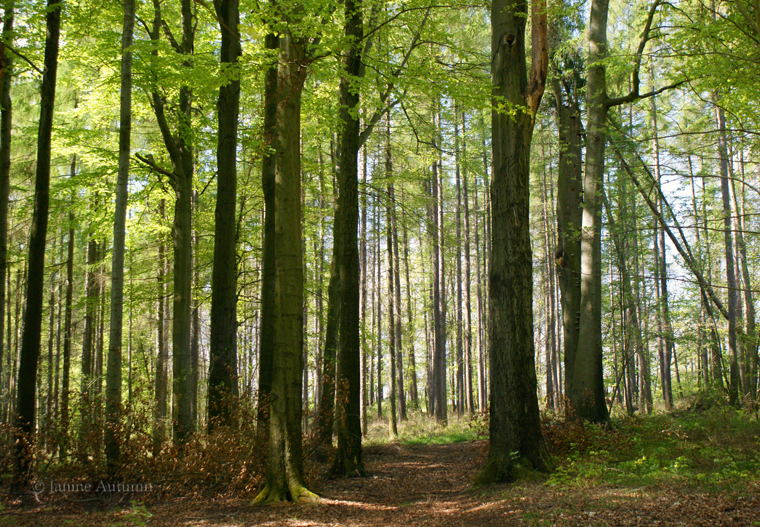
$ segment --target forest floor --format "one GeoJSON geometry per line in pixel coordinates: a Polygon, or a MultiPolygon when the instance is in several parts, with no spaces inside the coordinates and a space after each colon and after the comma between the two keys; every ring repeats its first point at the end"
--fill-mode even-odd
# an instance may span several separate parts
{"type": "Polygon", "coordinates": [[[249,497],[212,496],[195,493],[191,496],[144,495],[139,502],[124,493],[107,501],[66,499],[16,506],[0,505],[0,525],[37,526],[238,526],[291,526],[295,527],[340,526],[384,527],[451,526],[656,526],[760,526],[760,475],[757,468],[760,427],[751,424],[740,430],[712,430],[700,422],[698,428],[707,434],[699,437],[687,424],[662,428],[675,423],[670,417],[637,425],[639,435],[632,437],[622,423],[613,435],[603,431],[562,430],[564,446],[557,441],[556,432],[548,431],[549,441],[555,441],[555,458],[559,465],[553,475],[539,475],[511,484],[475,487],[471,483],[486,457],[487,442],[454,435],[369,444],[364,450],[364,461],[370,475],[359,478],[326,478],[317,464],[310,471],[310,488],[324,497],[317,503],[253,506],[249,497]],[[709,443],[722,439],[713,434],[745,437],[750,443],[709,443]],[[735,461],[734,470],[722,466],[735,461]],[[698,441],[699,450],[688,450],[698,441]],[[460,442],[438,444],[446,439],[460,442]]]}

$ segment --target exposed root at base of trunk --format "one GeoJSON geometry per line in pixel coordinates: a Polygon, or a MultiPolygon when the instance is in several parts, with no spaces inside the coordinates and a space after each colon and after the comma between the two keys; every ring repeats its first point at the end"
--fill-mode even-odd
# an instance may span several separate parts
{"type": "Polygon", "coordinates": [[[293,485],[286,489],[281,489],[275,490],[266,485],[253,501],[253,505],[264,505],[285,502],[319,502],[321,497],[315,493],[309,490],[304,485],[293,485]]]}

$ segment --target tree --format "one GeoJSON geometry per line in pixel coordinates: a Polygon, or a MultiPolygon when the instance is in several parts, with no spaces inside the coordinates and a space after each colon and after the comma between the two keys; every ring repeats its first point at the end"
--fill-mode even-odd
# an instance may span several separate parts
{"type": "Polygon", "coordinates": [[[340,116],[343,126],[341,135],[340,162],[338,173],[339,192],[336,213],[336,231],[341,235],[333,243],[341,246],[339,266],[340,286],[340,312],[337,384],[338,397],[337,412],[338,447],[334,471],[347,475],[364,475],[366,471],[363,464],[361,443],[362,429],[360,415],[361,396],[360,345],[360,277],[358,235],[359,206],[358,189],[358,155],[360,147],[359,90],[352,85],[361,72],[361,57],[363,35],[362,0],[346,0],[344,6],[347,47],[344,57],[345,72],[340,80],[340,116]]]}
{"type": "Polygon", "coordinates": [[[239,11],[239,0],[219,0],[215,5],[222,35],[221,48],[221,61],[230,80],[220,87],[217,108],[219,127],[217,153],[217,198],[215,214],[214,259],[213,265],[211,318],[208,423],[209,431],[218,424],[233,425],[228,397],[238,396],[237,369],[237,254],[236,210],[237,190],[237,131],[239,111],[240,82],[237,64],[242,52],[238,33],[239,11]]]}
{"type": "Polygon", "coordinates": [[[5,279],[8,268],[8,214],[10,187],[12,116],[11,86],[13,67],[13,59],[7,49],[6,42],[12,42],[14,15],[14,1],[10,0],[5,3],[2,36],[0,43],[0,205],[0,384],[3,378],[3,358],[4,347],[1,343],[4,332],[6,291],[6,283],[5,279]]]}
{"type": "MultiPolygon", "coordinates": [[[[192,122],[193,98],[192,87],[185,83],[181,83],[178,94],[176,133],[172,132],[166,114],[167,101],[156,85],[152,86],[151,103],[165,147],[171,161],[172,169],[168,170],[159,165],[150,157],[140,155],[136,157],[155,171],[167,177],[176,197],[172,230],[174,263],[173,318],[172,324],[173,380],[173,401],[174,439],[177,444],[184,445],[193,429],[191,396],[193,392],[191,384],[192,379],[190,350],[192,265],[192,196],[193,190],[194,156],[192,137],[192,122]]],[[[196,26],[194,19],[191,0],[181,0],[181,40],[177,42],[167,24],[162,17],[160,0],[153,0],[154,16],[151,39],[156,47],[163,27],[175,52],[181,57],[183,70],[191,70],[196,26]]],[[[159,56],[157,47],[153,49],[153,57],[159,56]]]]}
{"type": "Polygon", "coordinates": [[[530,244],[529,201],[529,161],[533,127],[545,84],[548,60],[546,4],[541,0],[531,3],[532,49],[530,76],[526,75],[525,25],[528,14],[528,4],[520,0],[496,0],[491,7],[493,175],[491,190],[493,216],[490,282],[490,372],[490,443],[487,464],[478,477],[480,483],[509,480],[515,477],[514,451],[519,455],[518,463],[537,470],[549,470],[551,463],[541,430],[534,356],[532,297],[532,256],[530,244]]]}
{"type": "Polygon", "coordinates": [[[133,38],[135,15],[135,0],[125,0],[122,39],[119,153],[119,163],[116,190],[116,203],[114,215],[114,239],[112,267],[111,310],[107,375],[106,404],[106,421],[109,426],[106,429],[106,456],[110,473],[114,472],[120,456],[120,448],[117,428],[119,423],[119,407],[121,403],[122,338],[125,237],[126,209],[127,209],[130,156],[132,107],[132,53],[130,49],[133,38]]]}
{"type": "MultiPolygon", "coordinates": [[[[307,72],[307,39],[287,30],[280,38],[279,61],[277,73],[277,103],[275,144],[276,168],[274,203],[275,219],[274,260],[276,264],[275,285],[274,349],[278,352],[274,367],[270,406],[270,435],[266,485],[255,499],[255,503],[264,503],[317,498],[303,484],[302,433],[302,387],[301,376],[303,369],[303,266],[301,250],[301,191],[300,116],[302,91],[307,72]]],[[[302,15],[301,8],[295,8],[283,17],[289,24],[296,24],[302,15]]]]}
{"type": "Polygon", "coordinates": [[[27,300],[20,352],[15,426],[18,430],[15,449],[16,484],[21,488],[27,479],[31,461],[31,448],[35,427],[37,367],[40,350],[44,280],[44,268],[49,206],[52,128],[55,104],[55,94],[58,60],[62,0],[48,0],[47,6],[44,69],[40,91],[40,115],[37,139],[37,162],[35,178],[34,208],[29,243],[29,254],[27,270],[27,300]]]}

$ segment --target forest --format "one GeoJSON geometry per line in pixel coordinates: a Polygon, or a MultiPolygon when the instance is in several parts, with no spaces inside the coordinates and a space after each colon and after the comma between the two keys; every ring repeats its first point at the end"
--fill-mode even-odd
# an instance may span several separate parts
{"type": "Polygon", "coordinates": [[[380,0],[2,0],[0,70],[0,523],[109,525],[188,524],[355,525],[759,525],[760,516],[757,293],[760,219],[760,6],[756,0],[590,0],[386,1],[380,0]],[[277,502],[294,502],[291,509],[260,507],[277,502]]]}

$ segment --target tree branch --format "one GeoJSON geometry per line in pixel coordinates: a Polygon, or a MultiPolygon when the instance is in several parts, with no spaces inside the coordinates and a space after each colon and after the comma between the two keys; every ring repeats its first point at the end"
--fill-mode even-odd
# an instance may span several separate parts
{"type": "Polygon", "coordinates": [[[44,75],[43,71],[39,68],[28,58],[14,47],[6,43],[5,42],[4,46],[17,56],[21,58],[26,62],[36,71],[41,75],[44,75]]]}
{"type": "Polygon", "coordinates": [[[144,156],[138,153],[134,155],[135,158],[155,171],[170,178],[172,182],[176,179],[176,176],[170,171],[158,165],[154,160],[152,155],[144,156]]]}
{"type": "Polygon", "coordinates": [[[635,59],[634,68],[632,74],[632,90],[628,95],[615,98],[608,98],[604,101],[604,105],[608,108],[635,101],[641,98],[639,94],[640,82],[639,74],[643,53],[646,45],[651,38],[651,28],[653,20],[658,8],[661,4],[661,0],[655,0],[649,10],[646,22],[638,48],[635,55],[635,59]]]}

